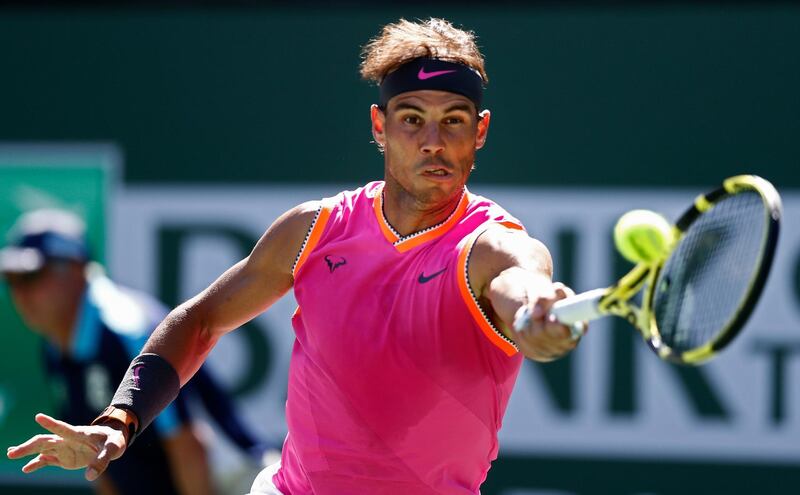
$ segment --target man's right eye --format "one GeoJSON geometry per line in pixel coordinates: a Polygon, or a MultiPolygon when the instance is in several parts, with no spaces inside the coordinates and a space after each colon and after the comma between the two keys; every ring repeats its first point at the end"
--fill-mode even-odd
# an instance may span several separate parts
{"type": "Polygon", "coordinates": [[[421,120],[418,116],[410,115],[403,118],[403,122],[407,124],[415,125],[420,124],[421,120]]]}

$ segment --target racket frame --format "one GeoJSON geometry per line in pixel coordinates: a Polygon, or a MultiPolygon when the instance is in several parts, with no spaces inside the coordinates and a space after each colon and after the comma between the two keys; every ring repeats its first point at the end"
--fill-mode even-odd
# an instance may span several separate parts
{"type": "MultiPolygon", "coordinates": [[[[670,255],[651,263],[639,263],[616,283],[608,288],[590,291],[556,302],[550,312],[561,322],[574,328],[578,322],[611,315],[623,318],[636,328],[650,347],[660,358],[680,364],[697,365],[709,360],[730,343],[743,327],[756,305],[767,279],[774,256],[782,213],[780,196],[768,181],[753,175],[739,175],[725,179],[720,187],[697,197],[692,206],[681,215],[673,227],[673,243],[669,252],[673,252],[694,222],[724,198],[747,190],[758,192],[765,206],[766,229],[759,260],[745,296],[730,320],[714,339],[696,348],[679,352],[664,344],[657,326],[653,304],[658,276],[670,255]],[[638,306],[630,301],[643,288],[642,305],[638,306]]],[[[573,337],[581,337],[573,331],[573,337]]]]}

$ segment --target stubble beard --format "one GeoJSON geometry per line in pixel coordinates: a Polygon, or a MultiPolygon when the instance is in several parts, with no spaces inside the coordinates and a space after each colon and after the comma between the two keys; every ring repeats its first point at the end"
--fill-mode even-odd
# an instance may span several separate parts
{"type": "Polygon", "coordinates": [[[459,175],[465,167],[461,164],[455,164],[448,160],[441,158],[428,158],[417,162],[411,170],[410,178],[407,185],[394,175],[390,166],[391,153],[384,149],[385,168],[384,173],[386,183],[394,191],[398,191],[402,196],[401,201],[413,204],[420,209],[435,208],[456,200],[460,197],[464,187],[475,166],[475,155],[468,157],[470,165],[460,187],[456,186],[452,191],[445,191],[439,187],[415,187],[416,174],[422,167],[439,164],[459,175]]]}

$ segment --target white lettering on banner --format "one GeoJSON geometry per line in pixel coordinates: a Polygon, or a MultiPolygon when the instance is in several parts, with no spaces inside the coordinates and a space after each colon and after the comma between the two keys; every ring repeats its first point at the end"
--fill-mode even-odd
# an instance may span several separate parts
{"type": "MultiPolygon", "coordinates": [[[[526,362],[506,414],[500,442],[503,452],[573,456],[580,455],[606,456],[787,462],[800,462],[800,335],[797,322],[800,311],[800,230],[800,194],[783,192],[785,214],[773,271],[757,310],[739,338],[719,357],[694,371],[718,402],[716,414],[700,414],[696,395],[692,395],[673,367],[654,356],[644,343],[635,342],[629,410],[620,411],[611,406],[612,371],[615,367],[610,320],[596,321],[573,358],[573,381],[563,385],[575,400],[569,408],[558,407],[537,366],[526,362]]],[[[252,187],[161,187],[124,189],[115,198],[111,219],[110,268],[118,281],[158,293],[158,233],[163,227],[216,223],[240,230],[257,239],[276,217],[299,202],[334,194],[343,188],[332,186],[279,186],[252,187]]],[[[618,216],[631,208],[649,208],[675,219],[700,191],[589,189],[536,189],[474,186],[473,192],[492,198],[521,220],[530,233],[552,248],[558,276],[560,263],[572,263],[575,290],[586,290],[613,283],[611,227],[618,216]],[[566,229],[575,232],[575,260],[558,260],[558,235],[566,229]]],[[[242,402],[247,419],[264,433],[282,434],[286,373],[293,336],[289,320],[295,304],[289,295],[258,319],[270,333],[274,367],[258,393],[250,393],[242,402]]],[[[226,268],[245,255],[232,241],[200,234],[187,240],[181,252],[183,279],[179,281],[180,296],[187,299],[210,283],[226,268]]],[[[232,334],[224,338],[209,358],[211,366],[231,381],[247,365],[246,350],[232,334]]]]}

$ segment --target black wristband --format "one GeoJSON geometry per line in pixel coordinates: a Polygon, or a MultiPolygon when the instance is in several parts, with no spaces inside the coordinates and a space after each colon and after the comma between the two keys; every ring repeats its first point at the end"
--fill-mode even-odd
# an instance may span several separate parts
{"type": "Polygon", "coordinates": [[[129,444],[142,431],[176,398],[180,390],[180,381],[177,373],[171,364],[157,354],[148,353],[137,356],[131,363],[111,402],[114,407],[127,409],[133,412],[138,419],[139,424],[133,437],[129,440],[129,444]]]}

